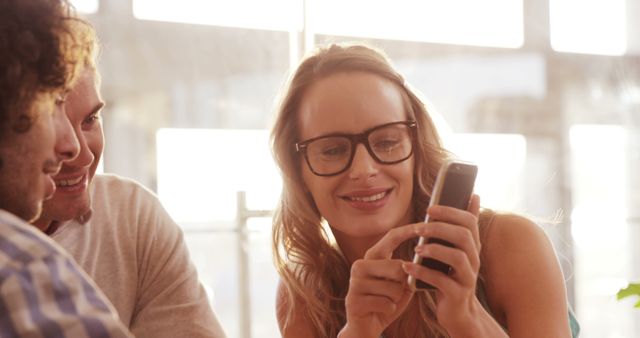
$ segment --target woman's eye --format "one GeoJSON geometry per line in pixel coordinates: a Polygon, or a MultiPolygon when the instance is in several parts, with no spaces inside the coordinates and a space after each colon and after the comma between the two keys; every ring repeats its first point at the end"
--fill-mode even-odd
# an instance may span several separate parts
{"type": "Polygon", "coordinates": [[[397,145],[398,143],[398,141],[394,139],[391,139],[387,140],[383,140],[376,142],[375,147],[377,149],[383,150],[387,149],[391,149],[397,145]]]}
{"type": "Polygon", "coordinates": [[[327,156],[333,156],[333,157],[341,155],[345,153],[345,147],[339,146],[341,147],[336,147],[328,148],[322,151],[322,155],[327,156]]]}

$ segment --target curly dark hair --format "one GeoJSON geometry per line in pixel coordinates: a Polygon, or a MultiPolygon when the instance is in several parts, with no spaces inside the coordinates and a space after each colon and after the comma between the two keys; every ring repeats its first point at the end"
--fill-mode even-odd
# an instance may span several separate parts
{"type": "Polygon", "coordinates": [[[95,40],[94,31],[87,22],[77,17],[73,8],[67,0],[0,0],[0,141],[4,140],[8,131],[23,132],[28,130],[36,116],[32,108],[38,95],[62,92],[69,88],[79,69],[92,51],[95,40]]]}

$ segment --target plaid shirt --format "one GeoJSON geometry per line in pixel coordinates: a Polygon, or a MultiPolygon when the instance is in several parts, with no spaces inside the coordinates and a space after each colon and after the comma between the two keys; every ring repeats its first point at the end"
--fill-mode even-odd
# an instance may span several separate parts
{"type": "Polygon", "coordinates": [[[19,337],[67,337],[72,338],[93,337],[132,337],[127,329],[120,321],[113,307],[102,293],[67,253],[35,228],[3,210],[0,210],[0,338],[19,337]]]}

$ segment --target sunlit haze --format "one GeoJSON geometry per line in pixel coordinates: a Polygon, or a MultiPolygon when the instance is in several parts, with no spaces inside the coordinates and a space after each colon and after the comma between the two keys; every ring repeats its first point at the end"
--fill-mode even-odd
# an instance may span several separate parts
{"type": "Polygon", "coordinates": [[[554,50],[566,52],[612,55],[623,55],[627,48],[627,39],[626,0],[550,0],[550,12],[551,44],[554,50]]]}
{"type": "MultiPolygon", "coordinates": [[[[306,29],[312,33],[361,37],[366,37],[472,45],[516,48],[522,45],[523,37],[522,0],[451,0],[447,1],[431,0],[407,0],[385,1],[351,0],[329,0],[317,1],[309,0],[307,4],[306,29]]],[[[215,1],[184,0],[180,1],[164,0],[134,0],[134,16],[140,19],[206,24],[223,26],[288,31],[302,31],[304,10],[300,0],[279,0],[263,1],[259,0],[215,1]]]]}
{"type": "MultiPolygon", "coordinates": [[[[249,209],[274,209],[281,189],[280,177],[273,162],[268,145],[268,132],[264,130],[192,129],[162,129],[157,133],[158,179],[158,192],[161,200],[172,216],[180,223],[231,221],[236,217],[236,191],[246,191],[249,209]]],[[[446,141],[449,148],[460,158],[477,163],[480,167],[475,191],[481,195],[484,204],[495,208],[512,210],[520,206],[516,196],[521,196],[524,182],[523,169],[526,152],[526,143],[523,136],[503,134],[452,134],[446,141]]]]}
{"type": "Polygon", "coordinates": [[[268,130],[196,129],[162,129],[157,132],[158,184],[158,194],[164,205],[172,216],[179,222],[233,221],[236,216],[236,196],[238,191],[246,191],[248,207],[252,209],[273,209],[281,189],[280,177],[273,162],[268,144],[268,130]]]}
{"type": "Polygon", "coordinates": [[[80,13],[89,14],[97,12],[97,11],[99,7],[99,0],[70,0],[73,5],[80,13]]]}
{"type": "Polygon", "coordinates": [[[220,26],[286,31],[293,30],[302,30],[302,2],[297,0],[271,0],[267,1],[255,0],[236,0],[232,1],[218,0],[182,0],[178,1],[172,0],[133,0],[133,8],[134,16],[139,19],[200,24],[206,24],[220,26]]]}

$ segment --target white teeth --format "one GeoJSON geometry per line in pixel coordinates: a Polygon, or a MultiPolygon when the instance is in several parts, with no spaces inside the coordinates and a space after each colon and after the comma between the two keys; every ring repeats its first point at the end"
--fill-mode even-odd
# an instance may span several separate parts
{"type": "Polygon", "coordinates": [[[386,194],[386,192],[382,192],[371,196],[361,197],[350,197],[351,200],[361,202],[371,202],[379,200],[383,198],[386,194]]]}
{"type": "Polygon", "coordinates": [[[57,186],[61,186],[62,187],[75,185],[82,181],[82,180],[84,177],[85,176],[81,176],[75,179],[63,180],[57,180],[56,183],[57,186]]]}

